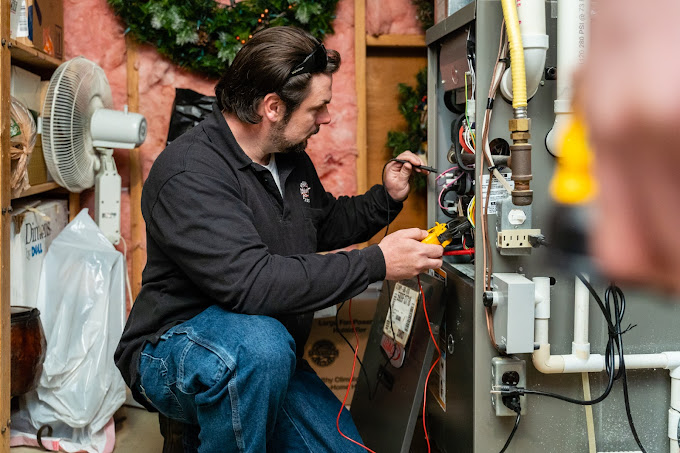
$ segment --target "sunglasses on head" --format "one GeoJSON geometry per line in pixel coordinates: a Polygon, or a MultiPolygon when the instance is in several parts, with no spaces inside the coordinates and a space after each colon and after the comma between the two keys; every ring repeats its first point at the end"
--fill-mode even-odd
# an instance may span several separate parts
{"type": "Polygon", "coordinates": [[[303,61],[292,69],[289,75],[291,77],[302,74],[310,73],[315,73],[323,71],[326,67],[327,63],[327,52],[323,44],[318,44],[313,52],[306,57],[303,61]]]}

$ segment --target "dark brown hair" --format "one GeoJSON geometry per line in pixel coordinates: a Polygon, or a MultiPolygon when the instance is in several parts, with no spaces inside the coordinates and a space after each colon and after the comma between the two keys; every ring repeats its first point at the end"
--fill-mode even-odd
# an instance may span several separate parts
{"type": "MultiPolygon", "coordinates": [[[[294,27],[284,27],[280,26],[264,29],[256,33],[240,50],[232,63],[220,79],[215,88],[217,104],[220,110],[237,115],[241,121],[256,124],[263,120],[257,112],[257,107],[267,93],[277,93],[286,105],[286,119],[295,111],[308,94],[312,74],[308,73],[290,76],[291,70],[313,52],[320,43],[317,39],[305,31],[294,27]]],[[[336,72],[340,65],[340,56],[338,51],[327,49],[328,62],[322,73],[331,75],[336,72]]]]}

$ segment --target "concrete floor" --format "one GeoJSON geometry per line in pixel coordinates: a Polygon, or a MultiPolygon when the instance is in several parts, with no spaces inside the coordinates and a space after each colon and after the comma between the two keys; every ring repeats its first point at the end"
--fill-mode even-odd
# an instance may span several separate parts
{"type": "MultiPolygon", "coordinates": [[[[125,419],[116,424],[116,440],[114,453],[137,453],[141,452],[148,453],[162,453],[163,439],[160,433],[157,414],[149,412],[143,409],[127,406],[123,406],[125,419]]],[[[44,451],[38,448],[20,447],[10,448],[11,453],[33,453],[44,451]]]]}

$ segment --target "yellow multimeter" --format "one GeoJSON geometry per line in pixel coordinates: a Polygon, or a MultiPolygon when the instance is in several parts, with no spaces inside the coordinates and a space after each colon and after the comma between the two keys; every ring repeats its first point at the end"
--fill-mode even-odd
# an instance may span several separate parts
{"type": "Polygon", "coordinates": [[[428,231],[428,236],[420,242],[431,244],[441,245],[444,247],[448,246],[452,241],[452,237],[447,237],[445,236],[441,238],[439,237],[448,232],[449,225],[445,223],[440,223],[436,222],[434,227],[430,228],[428,231]]]}

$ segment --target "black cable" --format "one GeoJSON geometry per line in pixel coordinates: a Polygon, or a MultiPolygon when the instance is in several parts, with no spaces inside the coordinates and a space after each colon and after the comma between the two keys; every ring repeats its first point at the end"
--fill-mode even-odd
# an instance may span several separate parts
{"type": "Polygon", "coordinates": [[[640,441],[632,419],[628,394],[627,381],[622,335],[637,325],[629,325],[622,331],[621,324],[625,311],[625,297],[621,289],[612,283],[605,291],[605,301],[603,302],[593,287],[581,273],[576,275],[586,287],[595,300],[603,315],[607,324],[609,338],[605,352],[605,366],[609,379],[607,387],[601,396],[593,400],[580,400],[549,392],[510,386],[501,386],[501,395],[517,395],[532,394],[545,396],[580,405],[591,405],[599,403],[607,397],[611,390],[614,382],[622,377],[625,408],[631,432],[638,446],[642,452],[647,453],[640,441]],[[619,368],[615,373],[615,354],[619,359],[619,368]]]}
{"type": "MultiPolygon", "coordinates": [[[[387,293],[389,298],[389,305],[390,325],[392,333],[392,338],[395,345],[391,355],[387,359],[382,368],[384,369],[394,357],[397,349],[396,335],[394,331],[394,325],[392,317],[393,313],[391,291],[389,283],[389,280],[385,280],[387,288],[387,293]]],[[[386,198],[387,210],[387,222],[384,237],[386,237],[388,233],[390,221],[389,199],[390,197],[385,186],[385,182],[384,178],[386,166],[392,161],[396,160],[396,157],[387,161],[382,168],[381,179],[386,198]]],[[[373,397],[377,391],[378,385],[381,380],[377,379],[373,393],[373,397]]],[[[371,394],[369,386],[369,395],[371,394]]]]}
{"type": "MultiPolygon", "coordinates": [[[[623,378],[623,386],[624,402],[628,421],[631,431],[636,442],[641,451],[645,453],[645,450],[639,438],[633,421],[630,406],[627,381],[627,375],[625,367],[625,363],[623,353],[621,353],[619,368],[619,373],[623,378]]],[[[605,301],[608,307],[609,305],[609,298],[613,297],[613,303],[618,323],[623,317],[623,313],[625,310],[625,297],[621,289],[611,284],[605,293],[605,301]]],[[[621,333],[619,329],[618,338],[620,351],[623,351],[622,331],[621,333]]],[[[629,326],[626,330],[630,330],[633,326],[629,326]]]]}
{"type": "Polygon", "coordinates": [[[609,305],[605,306],[595,290],[590,283],[580,274],[576,275],[588,289],[602,312],[608,327],[608,333],[609,339],[605,351],[605,367],[609,378],[607,386],[604,392],[597,398],[590,400],[581,400],[554,393],[529,389],[523,389],[520,394],[533,394],[545,396],[561,400],[569,403],[581,405],[593,405],[602,401],[608,396],[612,389],[614,381],[620,377],[620,372],[615,374],[615,350],[619,351],[619,360],[621,360],[622,354],[618,348],[619,344],[617,336],[617,328],[612,320],[612,316],[609,305]]]}
{"type": "Polygon", "coordinates": [[[455,158],[459,168],[465,171],[470,172],[475,170],[474,164],[470,166],[466,166],[462,161],[461,155],[462,151],[462,146],[459,139],[459,131],[462,126],[465,119],[465,113],[463,113],[452,122],[452,126],[451,134],[452,144],[454,151],[455,158]]]}
{"type": "Polygon", "coordinates": [[[452,214],[447,210],[449,209],[445,207],[441,207],[445,204],[441,201],[446,201],[445,198],[450,192],[452,192],[456,193],[456,197],[458,197],[457,193],[453,187],[443,188],[439,195],[440,209],[442,213],[446,216],[450,218],[456,218],[458,217],[458,213],[452,214]]]}
{"type": "MultiPolygon", "coordinates": [[[[386,188],[385,189],[384,172],[387,164],[396,159],[390,159],[385,163],[383,167],[381,176],[383,185],[385,192],[387,204],[387,223],[384,236],[382,237],[387,237],[390,221],[389,212],[389,195],[386,188]]],[[[385,280],[387,287],[388,297],[390,297],[390,301],[389,303],[390,309],[389,313],[391,318],[393,312],[392,307],[392,299],[390,295],[391,289],[390,291],[389,281],[385,280]]],[[[390,319],[390,324],[392,332],[392,337],[396,344],[396,333],[395,335],[392,319],[390,319]]],[[[396,351],[396,345],[392,354],[388,359],[386,363],[383,367],[387,365],[392,358],[393,358],[396,351]]],[[[377,384],[376,387],[377,390],[377,384]]]]}
{"type": "MultiPolygon", "coordinates": [[[[386,199],[387,221],[386,226],[385,233],[383,237],[387,236],[391,220],[390,217],[390,203],[389,199],[391,198],[386,188],[385,183],[385,178],[384,180],[386,166],[391,162],[395,161],[403,164],[405,161],[401,159],[395,158],[390,159],[386,161],[382,169],[381,174],[381,178],[382,184],[385,194],[386,199]]],[[[429,171],[434,169],[430,167],[425,167],[429,171]]],[[[412,163],[411,165],[415,167],[412,163]]]]}
{"type": "Polygon", "coordinates": [[[518,427],[521,420],[521,414],[518,410],[514,426],[505,444],[501,450],[500,453],[504,453],[508,447],[512,440],[516,432],[518,427]]]}
{"type": "MultiPolygon", "coordinates": [[[[383,365],[378,367],[378,371],[380,374],[380,368],[385,369],[390,362],[395,356],[397,349],[396,335],[394,331],[394,325],[392,317],[393,312],[391,292],[389,281],[385,280],[387,288],[387,292],[389,299],[390,297],[389,306],[390,324],[394,344],[394,348],[390,356],[385,355],[386,359],[383,365]]],[[[373,398],[377,392],[380,383],[379,374],[376,380],[373,391],[372,393],[369,386],[369,400],[373,398]]]]}
{"type": "Polygon", "coordinates": [[[386,237],[388,233],[390,222],[390,197],[386,188],[385,183],[385,178],[384,180],[386,165],[392,160],[388,160],[384,165],[382,169],[381,175],[381,179],[383,188],[385,194],[386,202],[386,208],[387,212],[386,214],[387,218],[385,232],[383,237],[386,237]]]}
{"type": "MultiPolygon", "coordinates": [[[[346,302],[347,301],[343,301],[338,308],[335,315],[335,322],[336,330],[351,349],[353,354],[357,354],[354,347],[350,342],[344,335],[341,330],[339,324],[338,316],[340,311],[346,302]]],[[[369,390],[369,401],[372,400],[373,395],[370,390],[371,386],[370,385],[370,381],[368,377],[367,373],[361,360],[357,355],[357,359],[359,363],[361,368],[360,370],[363,374],[366,381],[367,386],[369,390]]]]}

